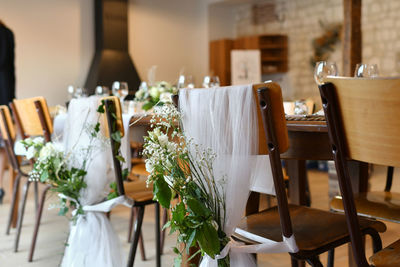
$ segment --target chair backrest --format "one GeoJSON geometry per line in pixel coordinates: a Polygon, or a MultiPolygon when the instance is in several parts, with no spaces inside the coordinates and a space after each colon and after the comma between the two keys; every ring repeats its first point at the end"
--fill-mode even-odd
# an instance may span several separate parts
{"type": "Polygon", "coordinates": [[[331,78],[326,81],[332,83],[332,85],[326,85],[331,89],[325,89],[334,91],[335,100],[331,103],[337,109],[339,114],[336,114],[341,122],[341,127],[343,130],[343,136],[346,148],[346,156],[350,159],[382,165],[395,166],[400,166],[400,120],[396,119],[400,112],[400,79],[382,79],[338,78],[331,78]]]}
{"type": "Polygon", "coordinates": [[[32,97],[34,98],[22,99],[14,99],[13,103],[16,120],[18,123],[22,133],[23,137],[30,136],[44,136],[47,142],[51,140],[51,134],[53,131],[53,127],[47,104],[46,100],[42,97],[32,97]]]}
{"type": "Polygon", "coordinates": [[[19,163],[17,158],[14,152],[14,142],[16,138],[16,133],[9,108],[5,105],[1,105],[0,108],[0,132],[3,139],[5,143],[5,149],[9,160],[14,170],[20,171],[19,167],[19,163]]]}
{"type": "Polygon", "coordinates": [[[332,77],[319,87],[328,127],[328,131],[340,187],[355,260],[359,266],[369,266],[365,256],[365,252],[359,225],[351,184],[350,176],[347,163],[349,159],[372,163],[385,165],[400,166],[400,139],[398,135],[400,128],[400,121],[396,118],[400,113],[400,79],[376,78],[372,79],[366,78],[356,78],[332,77]]]}
{"type": "Polygon", "coordinates": [[[293,235],[292,225],[289,212],[288,203],[285,187],[280,154],[285,152],[289,147],[288,135],[284,110],[283,105],[282,94],[280,86],[276,83],[272,82],[266,82],[268,83],[254,85],[252,89],[257,90],[256,98],[258,109],[259,131],[260,138],[259,142],[260,147],[259,152],[261,155],[267,149],[269,156],[274,183],[280,218],[282,233],[285,237],[289,237],[293,235]],[[264,140],[260,137],[263,136],[264,140]],[[260,120],[262,123],[260,126],[260,120]]]}
{"type": "Polygon", "coordinates": [[[105,113],[104,119],[106,132],[105,135],[110,138],[110,140],[114,169],[117,187],[118,195],[124,195],[125,193],[123,182],[122,170],[120,162],[117,158],[119,151],[120,147],[120,143],[116,142],[112,137],[112,134],[119,130],[121,137],[124,136],[124,129],[123,125],[121,107],[119,98],[114,96],[109,97],[105,97],[100,100],[104,102],[105,108],[105,113]]]}

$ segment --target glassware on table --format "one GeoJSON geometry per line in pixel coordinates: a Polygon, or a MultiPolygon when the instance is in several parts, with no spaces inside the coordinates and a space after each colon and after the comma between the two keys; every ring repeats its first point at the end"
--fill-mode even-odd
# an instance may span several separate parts
{"type": "Polygon", "coordinates": [[[87,89],[82,87],[78,87],[78,89],[77,87],[74,94],[74,98],[79,98],[86,97],[88,96],[87,89]]]}
{"type": "Polygon", "coordinates": [[[359,63],[361,64],[357,64],[355,70],[354,77],[374,78],[379,76],[379,73],[377,64],[365,64],[359,63]]]}
{"type": "Polygon", "coordinates": [[[73,85],[69,85],[67,88],[68,95],[68,99],[69,101],[73,98],[74,98],[75,89],[73,85]]]}
{"type": "Polygon", "coordinates": [[[319,61],[321,62],[317,62],[314,71],[314,78],[316,82],[318,85],[323,84],[327,76],[338,76],[338,70],[335,62],[319,61]]]}
{"type": "Polygon", "coordinates": [[[218,76],[205,76],[203,82],[203,87],[206,88],[219,87],[220,85],[220,81],[218,76]]]}
{"type": "Polygon", "coordinates": [[[115,81],[112,85],[112,94],[115,96],[119,97],[121,102],[122,103],[124,99],[129,93],[128,85],[127,82],[123,82],[115,81]]]}
{"type": "Polygon", "coordinates": [[[95,94],[99,96],[105,96],[109,95],[109,88],[106,86],[97,86],[95,90],[95,94]]]}
{"type": "Polygon", "coordinates": [[[194,80],[193,76],[191,75],[180,75],[178,81],[177,88],[179,89],[184,88],[188,88],[193,89],[195,87],[194,80]]]}

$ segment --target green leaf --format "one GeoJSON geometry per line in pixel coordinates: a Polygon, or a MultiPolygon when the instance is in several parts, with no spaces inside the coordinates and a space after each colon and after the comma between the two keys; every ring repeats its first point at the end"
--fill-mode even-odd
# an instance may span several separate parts
{"type": "Polygon", "coordinates": [[[49,176],[48,170],[43,170],[41,175],[40,177],[40,181],[43,182],[48,181],[46,180],[50,177],[49,176]]]}
{"type": "Polygon", "coordinates": [[[173,247],[173,249],[174,253],[179,254],[180,254],[180,252],[178,248],[177,247],[173,247]]]}
{"type": "Polygon", "coordinates": [[[187,201],[187,205],[189,210],[193,212],[196,216],[200,216],[205,218],[209,217],[210,213],[211,213],[209,209],[201,202],[198,200],[194,198],[188,198],[187,201]]]}
{"type": "Polygon", "coordinates": [[[171,195],[172,195],[171,191],[168,185],[163,178],[159,178],[161,179],[156,179],[153,184],[153,192],[156,198],[161,205],[161,206],[165,208],[169,208],[170,206],[171,195]]]}
{"type": "Polygon", "coordinates": [[[167,227],[168,229],[171,225],[171,221],[168,221],[162,228],[163,232],[167,227]]]}
{"type": "Polygon", "coordinates": [[[122,176],[123,180],[126,180],[129,174],[129,170],[130,169],[126,168],[122,170],[122,176]]]}
{"type": "Polygon", "coordinates": [[[116,155],[116,159],[117,159],[121,162],[125,163],[126,162],[124,158],[125,157],[123,157],[120,155],[116,155]]]}
{"type": "Polygon", "coordinates": [[[142,109],[146,111],[152,108],[154,105],[152,102],[148,102],[144,104],[143,103],[142,109]]]}
{"type": "Polygon", "coordinates": [[[182,260],[182,256],[180,255],[178,255],[178,256],[174,258],[174,265],[172,266],[177,267],[181,267],[182,260]]]}
{"type": "Polygon", "coordinates": [[[104,101],[102,101],[102,104],[98,106],[97,112],[100,113],[104,113],[105,112],[104,105],[104,101]]]}
{"type": "Polygon", "coordinates": [[[94,129],[97,134],[100,130],[100,123],[99,122],[95,125],[94,129]]]}
{"type": "Polygon", "coordinates": [[[198,232],[197,230],[196,238],[198,242],[201,249],[208,255],[212,258],[214,259],[215,255],[219,254],[220,250],[220,244],[217,231],[215,229],[209,222],[205,222],[200,228],[198,232]]]}
{"type": "Polygon", "coordinates": [[[64,206],[65,207],[61,207],[58,213],[58,215],[63,216],[68,212],[68,207],[64,206]]]}
{"type": "Polygon", "coordinates": [[[180,202],[180,203],[176,205],[172,212],[172,220],[178,224],[178,225],[182,223],[184,220],[186,213],[186,208],[184,203],[182,202],[180,202]]]}
{"type": "Polygon", "coordinates": [[[194,244],[194,240],[196,236],[196,229],[194,229],[190,235],[188,240],[187,243],[186,248],[187,246],[187,254],[189,254],[189,248],[193,246],[194,244]]]}
{"type": "Polygon", "coordinates": [[[111,138],[116,142],[121,143],[121,133],[119,131],[115,131],[117,132],[113,132],[111,135],[111,138]]]}

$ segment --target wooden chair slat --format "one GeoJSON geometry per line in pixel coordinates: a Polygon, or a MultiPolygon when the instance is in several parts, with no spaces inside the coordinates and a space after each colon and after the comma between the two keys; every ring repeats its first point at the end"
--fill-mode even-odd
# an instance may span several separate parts
{"type": "Polygon", "coordinates": [[[6,128],[6,124],[7,124],[10,136],[13,142],[14,140],[15,142],[16,133],[13,122],[12,121],[11,114],[9,109],[6,105],[2,105],[1,104],[0,109],[4,111],[4,116],[5,114],[6,121],[3,120],[2,116],[0,116],[0,125],[1,135],[4,140],[8,140],[8,136],[6,128]]]}
{"type": "MultiPolygon", "coordinates": [[[[117,128],[120,132],[121,133],[121,137],[124,136],[124,129],[122,117],[122,111],[120,101],[118,97],[114,96],[110,96],[102,98],[101,98],[99,103],[99,105],[101,101],[105,101],[108,100],[113,102],[114,103],[117,128]]],[[[104,135],[107,137],[109,137],[109,131],[108,126],[107,119],[105,115],[107,113],[105,113],[103,117],[104,127],[104,135]]]]}

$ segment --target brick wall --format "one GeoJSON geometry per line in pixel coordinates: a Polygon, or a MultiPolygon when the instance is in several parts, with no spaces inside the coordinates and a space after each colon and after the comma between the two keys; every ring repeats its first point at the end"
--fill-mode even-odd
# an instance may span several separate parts
{"type": "MultiPolygon", "coordinates": [[[[281,77],[285,79],[284,98],[293,99],[311,97],[319,103],[319,93],[313,78],[313,70],[309,62],[313,53],[312,44],[313,39],[323,34],[323,30],[319,24],[319,20],[326,24],[343,22],[343,11],[342,0],[274,0],[279,20],[261,25],[253,25],[252,18],[251,5],[244,5],[236,8],[236,36],[240,36],[269,33],[280,33],[288,35],[289,43],[288,53],[289,61],[289,72],[281,77]]],[[[400,0],[363,0],[362,18],[363,40],[363,62],[378,64],[381,76],[394,76],[400,72],[400,0]]],[[[329,60],[337,63],[340,74],[342,69],[341,50],[341,45],[339,43],[329,60]]]]}

